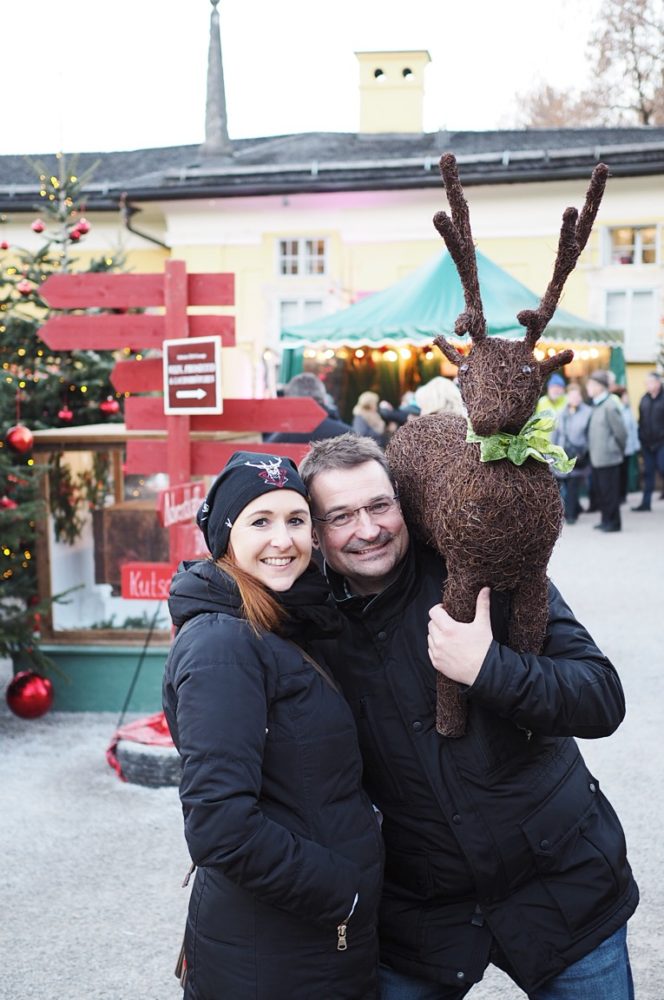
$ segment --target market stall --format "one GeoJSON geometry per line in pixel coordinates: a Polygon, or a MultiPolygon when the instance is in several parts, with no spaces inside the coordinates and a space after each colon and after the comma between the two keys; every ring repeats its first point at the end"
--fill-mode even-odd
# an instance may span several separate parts
{"type": "MultiPolygon", "coordinates": [[[[340,311],[305,324],[285,328],[281,331],[282,359],[281,377],[283,382],[303,370],[318,372],[347,420],[357,396],[367,388],[378,392],[381,397],[397,405],[403,393],[439,374],[453,376],[455,370],[432,345],[435,337],[442,333],[464,350],[464,340],[454,335],[454,322],[464,307],[463,292],[454,263],[446,250],[390,287],[373,294],[340,311]]],[[[552,354],[569,346],[575,351],[575,359],[565,370],[566,377],[582,377],[595,367],[611,368],[620,382],[625,372],[621,333],[593,323],[559,308],[555,312],[536,351],[552,354]]],[[[536,308],[541,298],[477,250],[478,271],[489,335],[515,339],[524,336],[524,329],[515,318],[522,309],[536,308]]]]}

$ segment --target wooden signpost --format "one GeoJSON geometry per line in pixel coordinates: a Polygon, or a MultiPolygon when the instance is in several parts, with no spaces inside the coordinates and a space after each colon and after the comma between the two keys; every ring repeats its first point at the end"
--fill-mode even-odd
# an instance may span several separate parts
{"type": "Polygon", "coordinates": [[[125,472],[147,475],[167,471],[170,485],[159,497],[160,518],[169,531],[169,563],[127,563],[122,566],[122,596],[134,599],[165,599],[174,567],[179,560],[206,554],[193,518],[205,494],[204,483],[191,481],[194,476],[215,475],[238,448],[288,456],[299,462],[307,450],[307,445],[248,443],[214,440],[214,432],[310,431],[325,418],[325,412],[310,398],[266,399],[222,399],[221,382],[222,348],[235,346],[235,321],[232,315],[189,315],[188,306],[226,306],[234,304],[234,274],[188,274],[184,261],[167,260],[163,274],[53,274],[41,286],[40,295],[52,308],[64,310],[162,308],[163,313],[101,313],[71,312],[50,318],[40,330],[40,337],[53,350],[160,350],[163,357],[117,362],[111,378],[117,392],[125,394],[125,421],[128,431],[166,431],[163,440],[133,438],[127,444],[125,472]],[[161,396],[139,394],[160,392],[161,396]]]}

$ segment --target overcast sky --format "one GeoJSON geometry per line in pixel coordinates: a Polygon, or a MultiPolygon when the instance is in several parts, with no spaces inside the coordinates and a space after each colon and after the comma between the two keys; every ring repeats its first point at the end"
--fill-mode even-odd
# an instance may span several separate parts
{"type": "MultiPolygon", "coordinates": [[[[359,79],[355,50],[428,49],[432,60],[425,73],[424,130],[501,128],[513,126],[517,96],[544,79],[558,87],[581,86],[586,82],[586,42],[598,0],[294,0],[221,0],[219,5],[230,137],[237,138],[309,131],[356,131],[359,126],[359,79]]],[[[210,0],[28,0],[23,6],[3,0],[0,7],[2,93],[0,154],[17,153],[102,151],[198,143],[204,139],[204,115],[210,0]]]]}

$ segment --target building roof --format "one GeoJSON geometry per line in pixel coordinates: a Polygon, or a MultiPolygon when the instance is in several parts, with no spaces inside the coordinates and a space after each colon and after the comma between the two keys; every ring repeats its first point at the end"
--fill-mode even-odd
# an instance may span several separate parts
{"type": "MultiPolygon", "coordinates": [[[[664,128],[640,127],[615,128],[539,129],[419,133],[305,133],[231,141],[232,156],[204,154],[198,145],[80,154],[75,158],[78,174],[97,164],[86,189],[88,210],[115,210],[124,191],[132,201],[176,200],[203,197],[230,197],[322,191],[410,189],[441,185],[437,162],[443,152],[453,151],[458,160],[463,186],[585,178],[600,159],[608,164],[614,176],[636,176],[664,174],[664,128]]],[[[55,174],[58,165],[54,153],[27,157],[19,155],[0,156],[0,210],[33,210],[38,196],[38,175],[34,163],[55,174]]]]}

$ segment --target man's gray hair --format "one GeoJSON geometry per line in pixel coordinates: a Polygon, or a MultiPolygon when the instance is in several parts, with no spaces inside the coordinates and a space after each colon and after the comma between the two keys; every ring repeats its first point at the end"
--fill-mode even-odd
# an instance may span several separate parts
{"type": "Polygon", "coordinates": [[[325,387],[320,379],[312,373],[305,372],[297,375],[290,379],[284,388],[284,395],[287,397],[310,397],[319,403],[325,405],[326,399],[325,387]]]}
{"type": "Polygon", "coordinates": [[[392,482],[394,482],[387,459],[378,444],[371,438],[350,433],[335,437],[311,442],[310,451],[306,454],[299,467],[299,473],[309,491],[314,478],[323,472],[354,468],[370,461],[376,461],[384,470],[392,482]]]}

